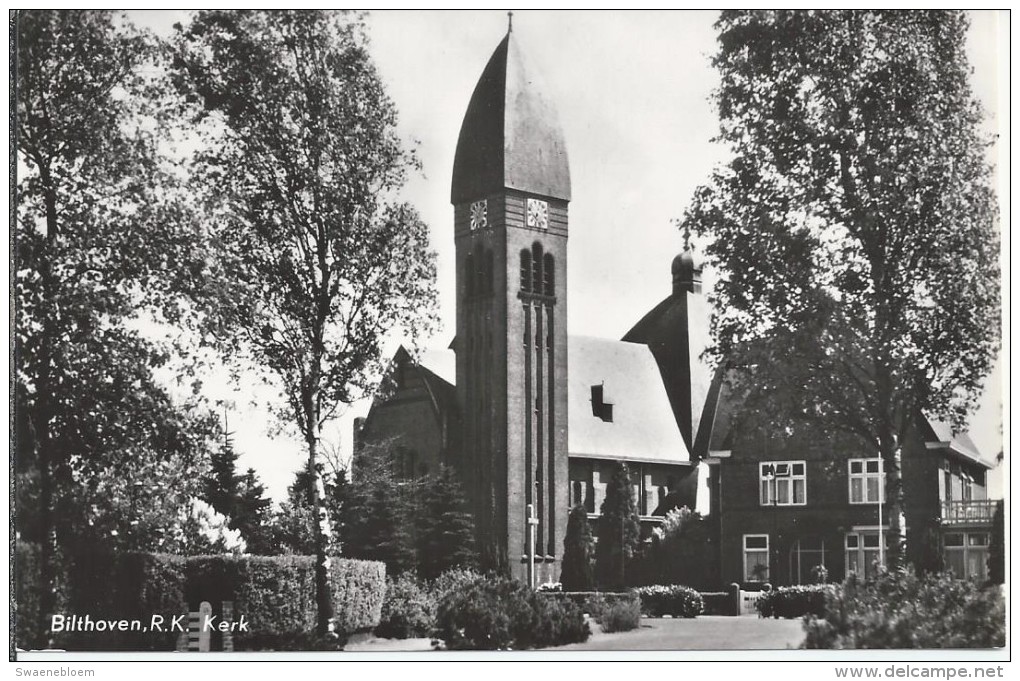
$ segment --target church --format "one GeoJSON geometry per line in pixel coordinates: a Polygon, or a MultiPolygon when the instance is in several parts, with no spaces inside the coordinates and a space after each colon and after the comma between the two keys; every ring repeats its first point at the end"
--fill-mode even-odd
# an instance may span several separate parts
{"type": "MultiPolygon", "coordinates": [[[[764,581],[792,584],[810,582],[810,571],[821,564],[834,579],[866,567],[881,537],[882,486],[875,459],[857,453],[852,443],[833,462],[831,442],[825,436],[806,442],[780,442],[762,434],[742,431],[734,416],[737,405],[721,375],[700,360],[709,339],[709,310],[701,289],[701,270],[697,258],[688,251],[662,263],[663,299],[618,340],[567,335],[567,241],[570,236],[571,179],[567,151],[552,97],[529,78],[524,57],[510,30],[491,55],[469,101],[456,146],[451,194],[456,265],[456,335],[448,349],[428,351],[416,361],[401,348],[391,361],[386,392],[380,392],[366,417],[355,421],[355,457],[374,445],[385,449],[400,477],[415,478],[446,465],[456,470],[468,495],[483,565],[534,583],[558,581],[569,508],[583,504],[595,529],[609,474],[616,462],[627,462],[645,534],[671,509],[684,505],[708,515],[718,538],[720,583],[764,581]]],[[[985,474],[993,463],[977,453],[968,438],[949,433],[944,426],[919,417],[917,436],[904,450],[904,485],[920,485],[914,506],[907,508],[908,556],[912,528],[941,527],[948,557],[950,543],[960,542],[959,564],[977,571],[987,545],[993,505],[986,498],[985,474]]]]}

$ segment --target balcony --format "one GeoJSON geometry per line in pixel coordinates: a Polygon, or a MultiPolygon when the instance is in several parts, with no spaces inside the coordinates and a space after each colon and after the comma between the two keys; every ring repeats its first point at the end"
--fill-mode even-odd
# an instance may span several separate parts
{"type": "Polygon", "coordinates": [[[991,524],[996,504],[996,500],[972,500],[970,501],[945,501],[942,505],[942,525],[991,524]]]}

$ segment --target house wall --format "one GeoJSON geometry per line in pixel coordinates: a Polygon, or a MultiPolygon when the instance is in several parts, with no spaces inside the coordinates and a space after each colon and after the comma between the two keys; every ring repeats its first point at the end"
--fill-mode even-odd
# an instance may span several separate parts
{"type": "MultiPolygon", "coordinates": [[[[718,485],[721,576],[723,583],[746,581],[744,535],[769,535],[769,581],[775,584],[789,584],[810,581],[803,562],[824,563],[830,579],[841,580],[847,571],[847,534],[856,530],[875,532],[879,524],[879,509],[876,503],[850,504],[850,458],[873,458],[865,446],[853,438],[808,433],[789,439],[769,438],[758,432],[749,432],[737,426],[733,429],[732,454],[718,465],[718,485]],[[806,474],[804,503],[800,505],[761,504],[760,463],[803,460],[806,474]]],[[[939,478],[946,459],[944,454],[926,449],[921,438],[915,435],[904,444],[902,455],[902,474],[907,505],[904,514],[907,531],[907,561],[915,561],[920,557],[922,531],[937,521],[941,513],[939,478]]],[[[881,525],[888,527],[888,516],[883,516],[881,525]]]]}

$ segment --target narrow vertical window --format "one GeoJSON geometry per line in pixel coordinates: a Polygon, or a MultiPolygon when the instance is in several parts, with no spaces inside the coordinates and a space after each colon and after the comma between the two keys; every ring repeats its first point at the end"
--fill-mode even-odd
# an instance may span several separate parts
{"type": "Polygon", "coordinates": [[[553,296],[555,292],[555,270],[554,259],[551,253],[544,256],[544,293],[548,296],[553,296]]]}
{"type": "Polygon", "coordinates": [[[529,250],[525,249],[520,252],[520,290],[524,292],[530,292],[531,286],[531,282],[532,256],[529,250]]]}
{"type": "Polygon", "coordinates": [[[532,292],[538,294],[542,294],[543,275],[542,271],[543,255],[543,250],[541,245],[536,242],[532,249],[533,253],[532,292]]]}

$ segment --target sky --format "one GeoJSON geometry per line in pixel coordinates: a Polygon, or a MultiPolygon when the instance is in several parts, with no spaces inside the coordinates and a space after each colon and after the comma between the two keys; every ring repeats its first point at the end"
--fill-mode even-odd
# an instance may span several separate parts
{"type": "MultiPolygon", "coordinates": [[[[709,97],[718,79],[709,62],[715,48],[714,11],[547,11],[514,11],[513,30],[519,45],[556,104],[567,144],[572,182],[568,252],[568,333],[617,339],[671,290],[670,262],[682,248],[682,238],[672,221],[681,217],[694,192],[724,155],[712,141],[719,125],[709,97]]],[[[369,16],[370,51],[400,116],[397,129],[408,143],[415,143],[424,171],[409,180],[402,197],[415,205],[430,228],[430,242],[438,257],[440,331],[425,346],[447,347],[455,327],[453,213],[449,198],[454,153],[462,118],[479,75],[508,28],[505,10],[478,11],[376,11],[369,16]]],[[[272,496],[280,501],[306,456],[297,435],[275,427],[265,408],[275,395],[249,376],[236,388],[217,375],[206,380],[210,396],[233,404],[229,419],[242,467],[254,467],[272,496]]],[[[1000,149],[1008,154],[1008,116],[996,117],[996,110],[1008,111],[1008,63],[999,69],[998,51],[1008,49],[1008,17],[1000,21],[994,12],[973,13],[969,48],[975,93],[989,111],[988,130],[993,132],[1004,121],[1000,149]]],[[[970,427],[980,449],[993,455],[1001,448],[1001,360],[970,427]]],[[[344,455],[350,455],[352,419],[367,412],[368,402],[361,402],[324,430],[324,437],[344,455]]],[[[187,12],[132,12],[133,21],[167,35],[174,21],[187,21],[187,12]]],[[[1001,489],[1001,477],[995,477],[992,493],[1001,489]]],[[[1008,193],[1000,193],[1008,210],[1008,193]]]]}

